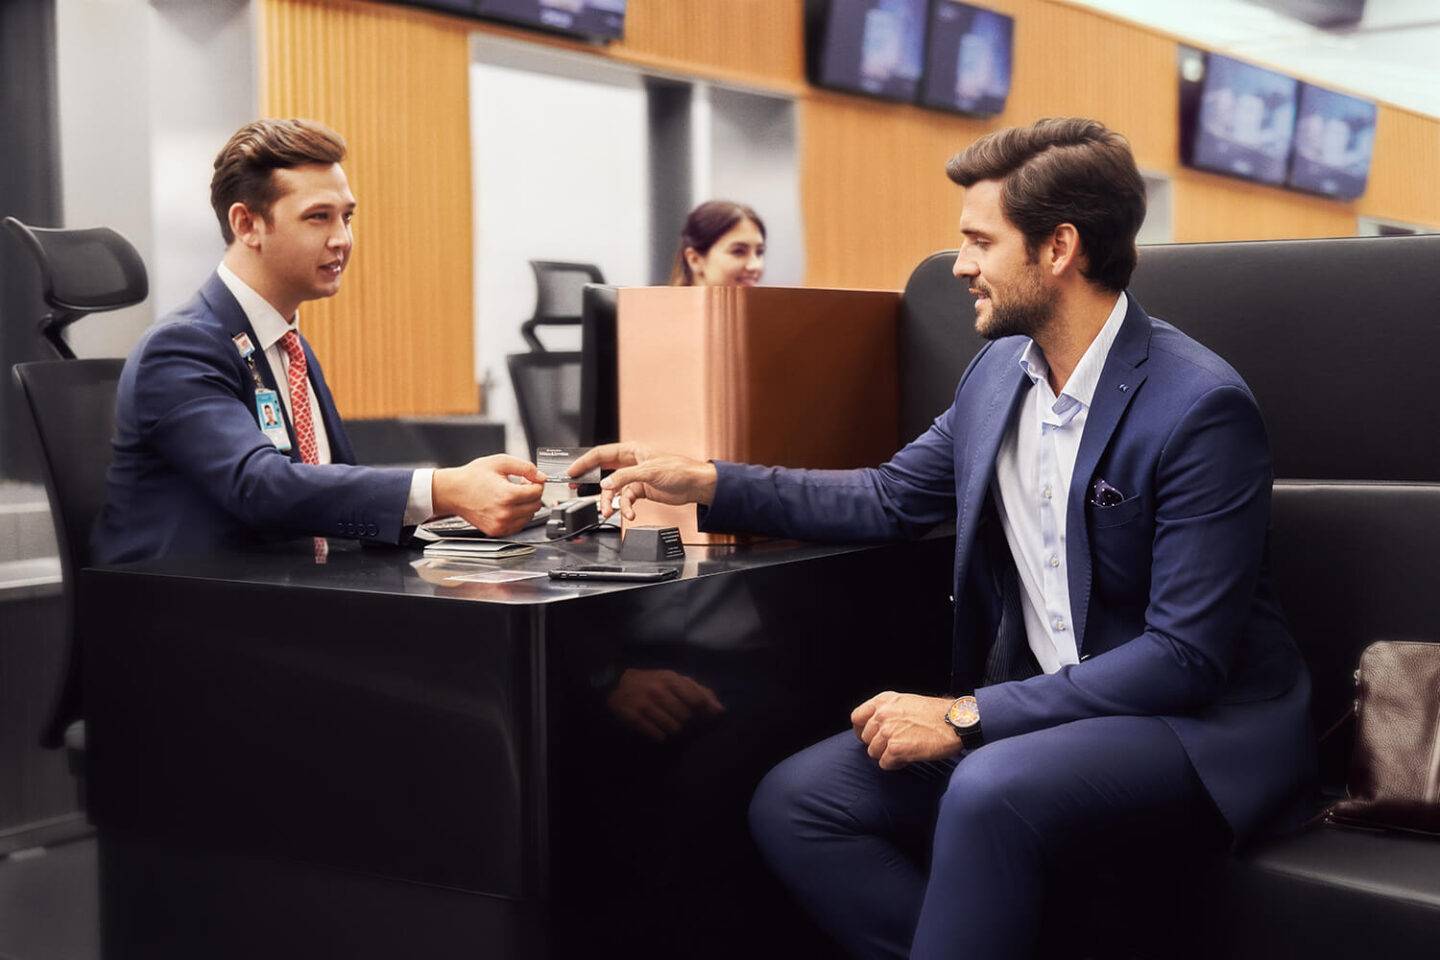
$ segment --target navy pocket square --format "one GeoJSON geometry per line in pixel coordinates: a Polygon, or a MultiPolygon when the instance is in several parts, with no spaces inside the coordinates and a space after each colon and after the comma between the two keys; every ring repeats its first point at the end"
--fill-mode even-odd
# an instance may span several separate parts
{"type": "Polygon", "coordinates": [[[1101,478],[1097,478],[1092,486],[1091,497],[1091,504],[1101,508],[1117,506],[1126,500],[1125,495],[1118,489],[1101,478]]]}

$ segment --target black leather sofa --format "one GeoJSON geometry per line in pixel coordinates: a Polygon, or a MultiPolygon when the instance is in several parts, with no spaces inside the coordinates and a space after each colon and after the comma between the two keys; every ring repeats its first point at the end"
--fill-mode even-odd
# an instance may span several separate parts
{"type": "MultiPolygon", "coordinates": [[[[1324,731],[1345,713],[1353,692],[1352,674],[1362,648],[1376,639],[1440,640],[1440,378],[1440,236],[1168,245],[1144,248],[1130,291],[1151,315],[1171,322],[1227,359],[1252,386],[1269,429],[1276,473],[1269,560],[1293,631],[1313,674],[1315,730],[1324,731]]],[[[1262,839],[1219,864],[1189,894],[1195,938],[1183,944],[1161,934],[1122,947],[1090,946],[1080,955],[1213,956],[1243,958],[1440,957],[1440,840],[1312,826],[1301,833],[1262,839]]],[[[941,252],[920,263],[906,287],[901,317],[902,434],[913,438],[950,404],[958,377],[980,346],[968,292],[950,273],[954,252],[941,252]]],[[[1353,731],[1347,724],[1321,743],[1321,784],[1313,808],[1342,793],[1353,731]]]]}

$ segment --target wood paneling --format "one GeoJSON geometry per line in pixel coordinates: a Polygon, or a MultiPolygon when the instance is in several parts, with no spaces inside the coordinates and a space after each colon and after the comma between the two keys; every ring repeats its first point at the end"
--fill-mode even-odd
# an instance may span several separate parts
{"type": "Polygon", "coordinates": [[[1231,178],[1185,169],[1173,171],[1174,239],[1178,242],[1334,237],[1355,236],[1357,223],[1353,205],[1295,193],[1231,178]]]}
{"type": "Polygon", "coordinates": [[[624,40],[609,47],[611,57],[693,75],[722,77],[759,85],[793,90],[804,83],[803,4],[798,0],[629,0],[624,40]]]}
{"type": "Polygon", "coordinates": [[[301,307],[303,329],[317,351],[343,414],[352,417],[474,412],[478,400],[473,371],[473,274],[467,32],[465,22],[394,7],[338,0],[262,0],[262,114],[315,118],[342,133],[350,146],[345,168],[358,202],[354,253],[340,295],[301,307]]]}
{"type": "Polygon", "coordinates": [[[1440,226],[1440,120],[1382,104],[1379,109],[1374,158],[1366,194],[1357,201],[1357,209],[1364,215],[1440,226]]]}

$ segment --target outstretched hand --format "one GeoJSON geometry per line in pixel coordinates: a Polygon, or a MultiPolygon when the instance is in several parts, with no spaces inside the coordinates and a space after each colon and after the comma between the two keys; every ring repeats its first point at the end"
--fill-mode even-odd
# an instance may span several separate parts
{"type": "Polygon", "coordinates": [[[710,503],[713,499],[716,482],[716,470],[713,463],[677,455],[660,453],[641,445],[629,443],[614,443],[595,447],[577,460],[568,470],[570,477],[581,476],[597,468],[615,469],[614,473],[602,480],[600,506],[603,516],[610,517],[616,508],[612,501],[619,497],[619,509],[626,520],[635,520],[634,503],[646,499],[665,504],[710,503]]]}
{"type": "Polygon", "coordinates": [[[458,515],[489,536],[504,537],[520,531],[539,506],[544,489],[544,477],[533,464],[507,455],[495,455],[476,459],[461,467],[437,469],[432,476],[433,509],[437,516],[458,515]]]}

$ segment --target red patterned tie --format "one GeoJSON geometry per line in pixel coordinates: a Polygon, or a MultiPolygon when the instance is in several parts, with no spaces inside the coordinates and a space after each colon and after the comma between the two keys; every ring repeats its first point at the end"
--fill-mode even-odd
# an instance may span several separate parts
{"type": "Polygon", "coordinates": [[[317,447],[311,413],[308,380],[308,365],[297,331],[289,330],[279,341],[288,358],[287,376],[291,403],[291,415],[298,449],[303,463],[314,464],[318,462],[317,447]]]}
{"type": "MultiPolygon", "coordinates": [[[[303,463],[315,465],[318,461],[318,452],[311,412],[308,381],[308,363],[297,332],[293,329],[286,332],[279,342],[288,358],[287,375],[291,404],[291,414],[297,446],[303,463]]],[[[314,555],[317,563],[325,563],[328,558],[328,540],[317,537],[314,541],[314,555]]]]}

